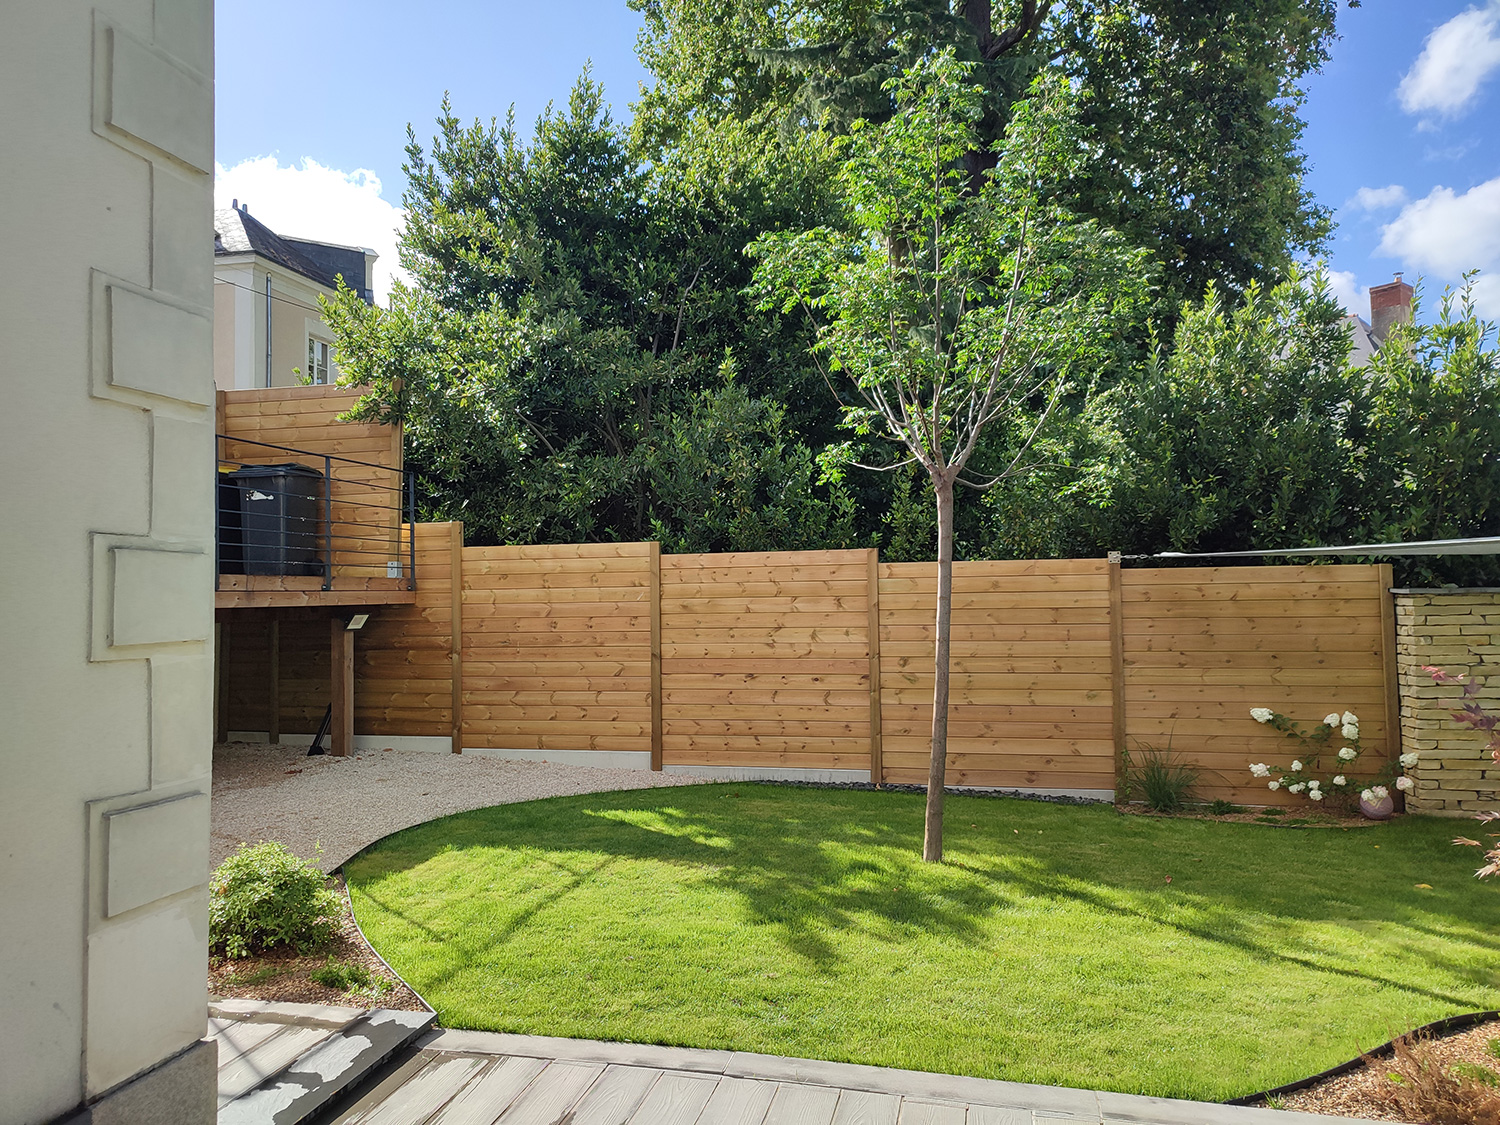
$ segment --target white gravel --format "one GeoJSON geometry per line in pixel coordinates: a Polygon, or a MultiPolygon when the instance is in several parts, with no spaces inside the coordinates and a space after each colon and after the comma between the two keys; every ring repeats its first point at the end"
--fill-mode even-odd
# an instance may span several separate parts
{"type": "Polygon", "coordinates": [[[212,797],[212,863],[216,866],[242,842],[280,841],[301,857],[313,859],[330,872],[367,845],[398,830],[455,812],[555,796],[701,783],[699,778],[640,770],[570,766],[476,755],[399,750],[362,751],[348,757],[308,756],[303,746],[232,743],[215,746],[212,797]]]}

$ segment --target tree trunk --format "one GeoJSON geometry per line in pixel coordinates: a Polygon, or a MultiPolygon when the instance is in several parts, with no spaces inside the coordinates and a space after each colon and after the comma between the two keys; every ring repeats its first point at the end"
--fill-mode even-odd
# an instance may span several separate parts
{"type": "Polygon", "coordinates": [[[938,575],[936,609],[935,671],[930,762],[923,850],[923,861],[940,862],[943,856],[943,822],[949,701],[952,592],[954,484],[946,475],[934,475],[934,484],[938,522],[938,575]]]}

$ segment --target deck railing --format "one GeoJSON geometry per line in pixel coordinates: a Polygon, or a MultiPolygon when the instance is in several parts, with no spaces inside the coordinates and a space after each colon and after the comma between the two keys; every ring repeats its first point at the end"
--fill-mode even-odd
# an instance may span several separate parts
{"type": "Polygon", "coordinates": [[[321,579],[321,590],[396,588],[415,589],[415,479],[411,471],[373,462],[222,434],[217,435],[218,496],[216,589],[276,585],[286,588],[314,588],[321,579]]]}

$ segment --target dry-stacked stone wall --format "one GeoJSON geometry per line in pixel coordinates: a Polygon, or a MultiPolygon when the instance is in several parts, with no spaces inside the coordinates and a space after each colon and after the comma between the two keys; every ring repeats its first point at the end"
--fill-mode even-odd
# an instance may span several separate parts
{"type": "Polygon", "coordinates": [[[1407,771],[1416,781],[1406,804],[1410,811],[1435,815],[1468,816],[1480,810],[1500,809],[1500,768],[1487,749],[1485,735],[1454,720],[1452,713],[1462,705],[1462,689],[1455,685],[1437,685],[1423,666],[1438,666],[1455,675],[1464,673],[1481,684],[1478,700],[1489,710],[1500,714],[1500,589],[1470,590],[1403,590],[1395,593],[1398,665],[1400,686],[1402,751],[1420,754],[1416,768],[1407,771]]]}

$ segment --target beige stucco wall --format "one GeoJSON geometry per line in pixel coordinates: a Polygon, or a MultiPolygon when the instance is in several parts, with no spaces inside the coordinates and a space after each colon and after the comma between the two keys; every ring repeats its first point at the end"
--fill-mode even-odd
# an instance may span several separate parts
{"type": "Polygon", "coordinates": [[[0,472],[3,476],[0,556],[0,1028],[0,1124],[33,1125],[110,1091],[167,1060],[189,1057],[204,1028],[212,662],[212,417],[211,342],[212,2],[202,0],[52,0],[7,5],[0,26],[0,152],[4,153],[5,205],[0,211],[0,285],[0,472]]]}
{"type": "MultiPolygon", "coordinates": [[[[266,278],[271,278],[271,367],[273,387],[297,386],[307,367],[307,341],[309,334],[332,343],[332,335],[322,317],[318,301],[320,295],[332,297],[335,292],[295,273],[267,263],[263,259],[247,254],[215,259],[214,377],[217,388],[227,390],[264,388],[266,384],[266,278]]],[[[329,382],[337,376],[331,363],[329,382]]]]}
{"type": "Polygon", "coordinates": [[[1398,592],[1395,597],[1403,750],[1420,754],[1416,767],[1409,771],[1416,785],[1407,802],[1410,811],[1449,816],[1472,816],[1476,811],[1500,808],[1500,766],[1485,748],[1485,736],[1451,717],[1464,701],[1460,686],[1436,685],[1424,666],[1438,666],[1455,675],[1465,674],[1482,684],[1477,698],[1492,712],[1500,712],[1500,591],[1482,590],[1398,592]]]}

